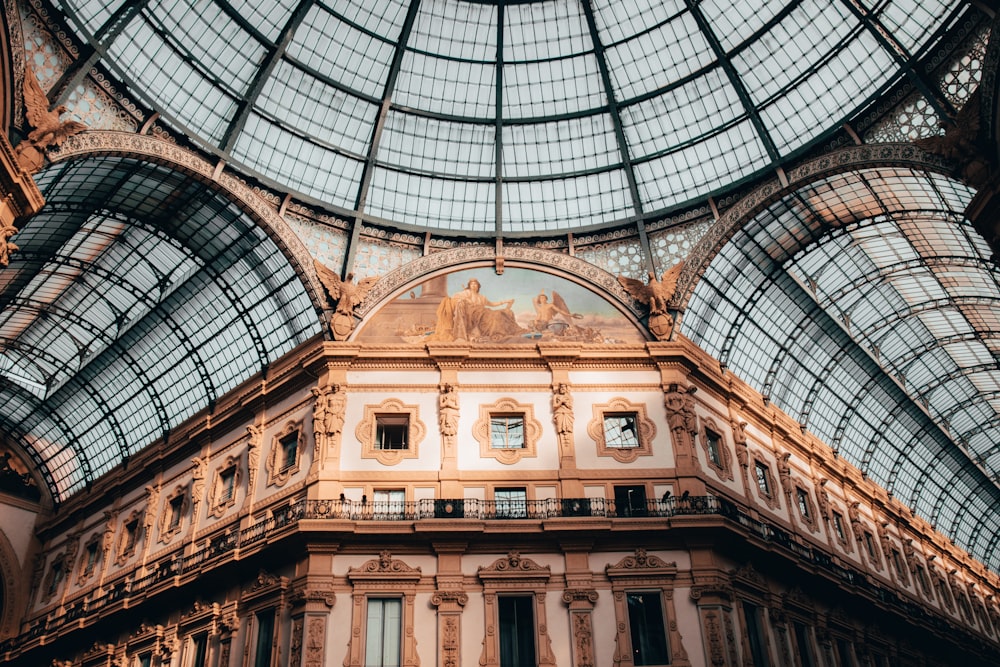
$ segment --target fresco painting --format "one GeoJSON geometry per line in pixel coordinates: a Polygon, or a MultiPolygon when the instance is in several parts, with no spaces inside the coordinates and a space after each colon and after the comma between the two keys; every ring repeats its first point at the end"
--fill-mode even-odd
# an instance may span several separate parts
{"type": "Polygon", "coordinates": [[[551,341],[597,343],[643,342],[647,339],[623,314],[604,298],[581,285],[555,275],[523,268],[507,268],[501,276],[486,267],[459,271],[431,278],[388,303],[369,319],[357,336],[358,342],[387,344],[401,343],[450,342],[522,344],[551,341]]]}

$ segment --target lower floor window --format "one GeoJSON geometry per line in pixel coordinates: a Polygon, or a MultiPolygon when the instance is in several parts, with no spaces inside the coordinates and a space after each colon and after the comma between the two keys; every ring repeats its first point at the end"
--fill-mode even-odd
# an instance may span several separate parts
{"type": "Polygon", "coordinates": [[[401,629],[402,601],[397,598],[369,598],[367,602],[367,616],[365,650],[365,667],[398,667],[401,663],[401,629]]]}
{"type": "Polygon", "coordinates": [[[256,614],[257,623],[257,632],[254,667],[270,667],[273,647],[274,619],[275,613],[274,609],[269,609],[256,614]]]}
{"type": "Polygon", "coordinates": [[[663,610],[660,592],[631,592],[626,595],[633,662],[635,666],[658,665],[669,665],[669,657],[663,610]]]}
{"type": "Polygon", "coordinates": [[[532,667],[536,666],[535,633],[533,607],[533,597],[525,595],[518,596],[501,596],[497,599],[499,623],[499,651],[501,667],[532,667]]]}

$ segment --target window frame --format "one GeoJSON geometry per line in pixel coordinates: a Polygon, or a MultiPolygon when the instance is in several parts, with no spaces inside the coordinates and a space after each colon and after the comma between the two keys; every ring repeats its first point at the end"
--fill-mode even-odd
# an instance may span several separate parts
{"type": "Polygon", "coordinates": [[[504,557],[499,558],[489,565],[478,569],[478,577],[483,587],[484,611],[484,633],[483,648],[479,663],[487,665],[500,665],[500,622],[498,598],[516,596],[531,597],[533,604],[533,615],[536,662],[531,664],[544,665],[556,665],[556,659],[553,652],[546,614],[546,593],[551,574],[550,566],[541,566],[532,559],[522,557],[519,552],[511,551],[504,557]]]}
{"type": "Polygon", "coordinates": [[[493,489],[494,505],[494,516],[498,519],[521,519],[528,518],[528,500],[527,487],[497,487],[493,489]]]}
{"type": "Polygon", "coordinates": [[[301,421],[288,421],[280,431],[274,434],[271,440],[271,446],[265,466],[267,471],[267,486],[282,487],[302,469],[302,462],[306,449],[306,439],[305,430],[301,421]],[[289,461],[289,453],[294,452],[294,460],[289,461]]]}
{"type": "Polygon", "coordinates": [[[364,406],[364,416],[355,429],[355,436],[361,444],[361,458],[374,459],[387,466],[395,465],[405,459],[419,458],[419,446],[428,430],[420,419],[418,405],[405,404],[398,399],[390,398],[378,404],[368,404],[364,406]],[[391,420],[406,420],[406,449],[384,449],[378,446],[378,435],[379,421],[391,420]]]}
{"type": "Polygon", "coordinates": [[[616,563],[606,565],[605,573],[611,585],[616,620],[615,652],[616,660],[630,660],[635,653],[631,631],[631,623],[627,603],[629,593],[659,594],[664,620],[668,665],[687,657],[681,634],[678,629],[678,618],[674,604],[674,587],[677,574],[677,565],[673,562],[666,562],[658,556],[647,553],[645,549],[637,548],[633,555],[624,557],[616,563]]]}
{"type": "Polygon", "coordinates": [[[417,586],[421,577],[421,569],[412,567],[401,560],[393,558],[389,551],[382,551],[377,558],[368,560],[360,566],[348,568],[347,578],[353,588],[352,595],[353,601],[351,619],[352,626],[347,655],[343,662],[344,667],[366,667],[368,603],[369,599],[385,599],[396,598],[401,601],[401,622],[400,635],[401,647],[399,665],[407,665],[416,663],[415,601],[417,586]]]}
{"type": "Polygon", "coordinates": [[[660,665],[668,665],[672,662],[670,658],[670,651],[669,636],[662,590],[651,591],[647,590],[625,590],[625,607],[628,618],[630,645],[632,649],[633,663],[636,667],[654,667],[660,665]],[[654,660],[655,655],[648,656],[648,660],[641,656],[642,652],[636,645],[637,641],[636,632],[638,622],[637,615],[632,613],[632,607],[631,600],[638,596],[649,597],[656,600],[660,617],[655,629],[660,631],[656,638],[662,642],[663,661],[654,660]],[[639,660],[634,659],[639,656],[639,660]]]}
{"type": "Polygon", "coordinates": [[[768,461],[759,454],[755,453],[752,457],[753,469],[754,476],[753,479],[757,496],[763,501],[766,506],[772,509],[776,509],[780,506],[775,479],[768,461]]]}
{"type": "Polygon", "coordinates": [[[512,465],[524,459],[537,457],[537,448],[542,432],[542,426],[535,416],[534,405],[529,403],[522,404],[510,397],[502,397],[493,403],[479,405],[479,417],[473,425],[473,436],[479,444],[480,457],[485,459],[492,458],[504,465],[512,465]],[[520,415],[523,419],[523,448],[496,448],[492,446],[492,421],[494,417],[520,415]]]}
{"type": "Polygon", "coordinates": [[[525,448],[525,421],[523,413],[490,413],[490,448],[504,450],[525,448]],[[519,428],[519,432],[516,436],[512,435],[511,426],[512,422],[519,428]],[[502,435],[497,432],[498,424],[502,419],[504,429],[502,435]]]}
{"type": "Polygon", "coordinates": [[[734,480],[734,475],[731,457],[724,432],[710,416],[701,419],[700,439],[707,465],[722,480],[734,480]],[[715,442],[716,457],[713,457],[712,441],[715,442]]]}
{"type": "Polygon", "coordinates": [[[226,457],[222,465],[216,470],[212,493],[212,499],[209,514],[217,518],[223,516],[227,510],[235,505],[242,479],[242,468],[239,456],[231,455],[226,457]]]}
{"type": "Polygon", "coordinates": [[[592,417],[587,427],[587,432],[595,444],[598,457],[609,457],[620,463],[626,464],[634,462],[641,456],[653,456],[652,444],[657,432],[655,423],[648,417],[645,404],[632,402],[623,397],[615,397],[606,403],[600,403],[592,405],[592,417]],[[606,417],[631,413],[635,417],[638,446],[625,448],[608,445],[606,437],[605,423],[606,417]]]}

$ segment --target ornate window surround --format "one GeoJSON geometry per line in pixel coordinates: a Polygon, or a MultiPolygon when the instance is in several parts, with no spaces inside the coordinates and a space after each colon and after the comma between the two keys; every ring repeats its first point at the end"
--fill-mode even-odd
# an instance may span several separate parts
{"type": "Polygon", "coordinates": [[[831,508],[830,525],[832,536],[843,548],[846,553],[853,553],[853,546],[850,538],[851,531],[848,525],[848,520],[844,512],[840,510],[837,506],[831,503],[831,508]],[[840,529],[838,533],[837,524],[838,519],[834,517],[839,517],[840,529]]]}
{"type": "Polygon", "coordinates": [[[404,459],[419,458],[419,445],[425,436],[427,428],[419,418],[419,405],[406,405],[398,399],[390,398],[377,405],[368,404],[364,406],[364,417],[355,428],[355,434],[362,447],[361,458],[374,459],[387,466],[395,465],[404,459]],[[408,419],[408,437],[406,449],[376,449],[376,439],[377,417],[381,415],[406,415],[408,419]]]}
{"type": "Polygon", "coordinates": [[[700,436],[701,444],[704,451],[706,463],[710,469],[714,471],[721,480],[733,480],[732,460],[724,432],[711,417],[702,417],[701,421],[700,436]],[[709,432],[716,435],[718,439],[718,448],[719,464],[712,460],[709,448],[709,432]]]}
{"type": "Polygon", "coordinates": [[[505,557],[499,558],[490,565],[478,568],[478,577],[483,585],[485,634],[482,653],[479,660],[480,667],[499,667],[500,663],[497,595],[532,595],[536,637],[537,667],[555,667],[556,661],[552,649],[545,609],[546,588],[551,576],[551,567],[543,566],[528,558],[522,558],[518,552],[512,551],[505,557]]]}
{"type": "Polygon", "coordinates": [[[818,512],[812,495],[807,487],[798,483],[794,483],[795,501],[795,510],[797,513],[797,518],[807,525],[812,532],[817,532],[819,529],[818,512]],[[806,512],[804,514],[799,504],[800,500],[804,500],[806,512]]]}
{"type": "Polygon", "coordinates": [[[58,590],[64,583],[68,581],[68,570],[70,566],[69,560],[67,552],[63,552],[54,557],[49,565],[45,579],[40,592],[40,598],[43,603],[49,602],[52,598],[57,597],[58,590]]]}
{"type": "Polygon", "coordinates": [[[631,667],[633,651],[626,598],[627,592],[660,592],[662,601],[668,649],[670,653],[670,666],[683,667],[690,665],[678,626],[673,596],[677,567],[675,562],[666,562],[655,555],[649,555],[644,548],[637,548],[634,555],[625,557],[616,563],[605,566],[605,572],[611,584],[617,627],[613,665],[631,667]]]}
{"type": "Polygon", "coordinates": [[[760,453],[753,451],[751,455],[752,469],[752,481],[753,485],[756,490],[756,494],[764,503],[768,507],[772,509],[776,509],[780,507],[779,496],[777,486],[777,481],[774,476],[769,463],[760,453]],[[757,471],[759,465],[764,471],[767,479],[767,483],[770,490],[770,494],[765,494],[757,480],[757,471]]]}
{"type": "Polygon", "coordinates": [[[103,556],[103,534],[99,531],[93,533],[84,544],[78,569],[77,582],[78,585],[83,585],[90,577],[94,575],[100,564],[103,556]],[[90,553],[93,548],[95,556],[92,562],[89,562],[88,554],[90,553]]]}
{"type": "Polygon", "coordinates": [[[219,517],[224,515],[226,511],[236,503],[237,492],[241,484],[242,470],[240,463],[240,456],[230,454],[216,472],[211,496],[212,502],[209,511],[210,516],[219,517]],[[223,497],[224,485],[224,477],[230,473],[233,473],[233,492],[227,497],[223,497]]]}
{"type": "Polygon", "coordinates": [[[289,421],[284,428],[273,436],[269,455],[266,462],[267,472],[267,485],[280,487],[287,483],[292,476],[299,472],[306,447],[306,437],[302,421],[289,421]],[[285,452],[284,441],[294,434],[296,435],[296,455],[294,463],[289,466],[285,466],[285,452]]]}
{"type": "Polygon", "coordinates": [[[610,457],[621,463],[632,463],[640,456],[652,456],[652,443],[656,433],[656,427],[653,421],[648,418],[645,403],[633,403],[622,397],[614,397],[608,403],[592,405],[592,418],[588,424],[587,431],[596,444],[598,457],[610,457]],[[605,416],[617,413],[635,413],[639,447],[625,448],[608,447],[606,443],[604,425],[605,416]]]}
{"type": "Polygon", "coordinates": [[[158,541],[162,543],[168,543],[174,535],[180,532],[183,526],[185,513],[187,514],[190,503],[187,486],[179,485],[164,499],[162,511],[160,515],[158,541]],[[179,503],[179,520],[175,525],[171,526],[171,520],[175,503],[179,503]]]}
{"type": "Polygon", "coordinates": [[[390,551],[381,551],[378,558],[368,560],[358,568],[352,567],[348,569],[347,578],[353,586],[352,626],[347,655],[343,662],[344,667],[363,667],[366,638],[367,602],[369,598],[397,598],[403,601],[400,665],[418,665],[417,640],[415,630],[415,596],[422,573],[420,568],[411,567],[401,560],[392,558],[390,551]]]}
{"type": "Polygon", "coordinates": [[[491,404],[479,406],[479,417],[473,426],[473,435],[480,445],[480,458],[494,458],[501,463],[509,465],[516,463],[523,458],[533,458],[537,456],[537,444],[542,432],[542,425],[535,417],[533,404],[521,404],[512,398],[504,397],[491,404]],[[522,415],[524,422],[524,444],[522,448],[512,449],[492,448],[490,438],[490,423],[491,417],[496,415],[522,415]]]}
{"type": "Polygon", "coordinates": [[[130,513],[126,519],[121,523],[122,529],[119,535],[118,544],[115,561],[115,565],[121,565],[128,561],[135,553],[138,545],[142,538],[142,520],[145,513],[141,510],[137,509],[130,513]]]}
{"type": "Polygon", "coordinates": [[[272,574],[261,569],[254,581],[242,590],[239,607],[239,614],[245,628],[244,633],[247,643],[247,652],[253,660],[253,652],[258,631],[258,615],[270,609],[274,612],[272,643],[272,661],[278,653],[278,647],[283,645],[286,624],[282,622],[282,610],[289,606],[291,595],[291,584],[289,578],[272,574]]]}

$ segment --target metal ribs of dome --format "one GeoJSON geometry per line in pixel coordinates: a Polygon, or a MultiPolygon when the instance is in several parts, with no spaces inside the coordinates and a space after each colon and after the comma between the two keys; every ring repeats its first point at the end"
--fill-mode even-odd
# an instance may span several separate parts
{"type": "Polygon", "coordinates": [[[944,118],[954,111],[917,64],[970,7],[956,0],[929,2],[894,0],[871,9],[855,1],[760,3],[732,0],[694,2],[563,0],[529,3],[471,3],[460,0],[386,0],[380,3],[273,2],[266,9],[230,0],[215,0],[197,5],[154,1],[58,0],[57,5],[91,51],[82,72],[99,63],[176,128],[231,163],[307,200],[358,218],[464,234],[552,234],[638,220],[718,192],[779,165],[815,144],[888,86],[905,77],[944,118]]]}

